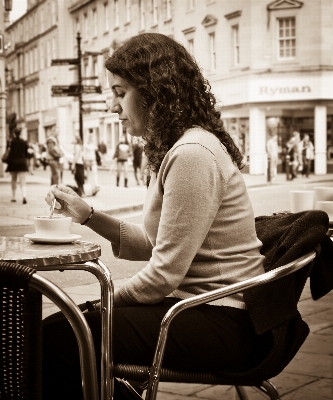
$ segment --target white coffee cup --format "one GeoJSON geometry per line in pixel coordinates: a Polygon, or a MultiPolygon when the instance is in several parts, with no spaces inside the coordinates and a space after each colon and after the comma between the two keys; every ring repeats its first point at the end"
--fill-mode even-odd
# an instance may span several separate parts
{"type": "Polygon", "coordinates": [[[312,210],[314,207],[314,200],[315,192],[311,190],[291,190],[290,193],[290,208],[292,213],[300,212],[303,211],[312,210]]]}
{"type": "Polygon", "coordinates": [[[53,238],[60,238],[67,237],[70,233],[71,226],[72,222],[72,217],[66,217],[62,215],[53,215],[51,219],[49,216],[40,216],[34,217],[34,225],[36,233],[42,237],[53,238]]]}
{"type": "Polygon", "coordinates": [[[333,201],[317,201],[316,205],[316,209],[324,211],[328,214],[330,222],[331,221],[333,221],[333,201]]]}
{"type": "Polygon", "coordinates": [[[333,201],[333,187],[314,187],[315,195],[315,204],[319,201],[333,201]]]}

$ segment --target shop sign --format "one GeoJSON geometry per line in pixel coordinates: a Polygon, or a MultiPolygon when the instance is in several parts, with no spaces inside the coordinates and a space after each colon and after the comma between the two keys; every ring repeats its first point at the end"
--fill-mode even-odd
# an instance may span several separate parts
{"type": "Polygon", "coordinates": [[[267,95],[273,97],[276,95],[290,94],[309,93],[312,91],[310,86],[294,86],[276,87],[264,86],[260,86],[259,89],[259,95],[267,95]]]}

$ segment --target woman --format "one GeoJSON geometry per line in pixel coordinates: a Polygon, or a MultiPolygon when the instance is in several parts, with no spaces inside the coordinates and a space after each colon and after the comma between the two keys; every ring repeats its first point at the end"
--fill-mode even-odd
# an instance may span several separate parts
{"type": "Polygon", "coordinates": [[[128,160],[131,155],[131,152],[129,144],[127,138],[127,137],[124,133],[120,139],[120,140],[116,148],[116,150],[113,158],[116,160],[117,164],[117,168],[116,183],[118,187],[121,173],[123,170],[124,174],[124,185],[127,189],[128,177],[127,179],[128,165],[128,160]]]}
{"type": "MultiPolygon", "coordinates": [[[[148,264],[114,294],[113,352],[115,363],[151,364],[161,320],[168,309],[179,300],[250,278],[264,272],[263,258],[260,254],[261,243],[256,236],[253,211],[241,173],[242,156],[223,126],[219,112],[215,110],[216,101],[192,56],[179,44],[172,39],[160,34],[147,33],[132,38],[121,47],[106,61],[113,98],[111,111],[119,114],[119,118],[130,135],[144,138],[150,180],[145,203],[142,226],[122,221],[93,209],[66,186],[52,187],[46,198],[48,205],[57,197],[56,211],[72,217],[74,221],[87,226],[109,241],[116,257],[132,260],[145,260],[148,264]]],[[[163,366],[197,370],[232,370],[246,367],[262,340],[255,333],[241,293],[213,303],[184,311],[171,325],[163,366]]],[[[77,347],[69,324],[59,315],[48,317],[44,325],[43,399],[62,398],[80,399],[81,387],[77,347]]],[[[94,311],[85,314],[96,341],[97,366],[100,364],[100,312],[94,311]]]]}
{"type": "Polygon", "coordinates": [[[75,180],[77,185],[77,194],[81,197],[83,196],[84,192],[84,184],[85,180],[84,173],[83,149],[83,144],[81,139],[80,136],[76,135],[75,137],[74,144],[74,150],[73,167],[72,165],[75,180]]]}
{"type": "Polygon", "coordinates": [[[132,142],[133,163],[134,176],[136,181],[137,185],[140,185],[140,176],[137,174],[141,174],[142,156],[142,145],[140,139],[136,137],[133,137],[132,142]]]}
{"type": "Polygon", "coordinates": [[[14,137],[10,145],[10,150],[9,161],[5,172],[9,172],[11,176],[11,181],[12,197],[11,202],[16,202],[16,197],[17,181],[19,181],[22,193],[22,203],[27,205],[26,182],[26,175],[28,171],[28,151],[29,147],[26,141],[20,138],[21,132],[21,128],[16,127],[14,131],[14,137]]]}
{"type": "Polygon", "coordinates": [[[311,163],[314,158],[314,148],[313,143],[312,143],[308,134],[304,134],[304,136],[301,142],[300,143],[300,151],[302,159],[302,175],[306,175],[306,177],[309,177],[309,175],[311,167],[311,163]]]}

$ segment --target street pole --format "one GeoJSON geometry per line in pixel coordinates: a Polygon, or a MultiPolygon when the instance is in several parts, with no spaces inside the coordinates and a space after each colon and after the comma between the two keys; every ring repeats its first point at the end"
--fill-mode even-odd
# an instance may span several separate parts
{"type": "Polygon", "coordinates": [[[83,109],[82,92],[82,80],[81,59],[81,55],[82,57],[81,50],[81,37],[79,31],[77,34],[77,44],[78,72],[78,84],[79,94],[78,98],[79,102],[79,131],[80,137],[83,143],[83,118],[82,113],[83,109]]]}

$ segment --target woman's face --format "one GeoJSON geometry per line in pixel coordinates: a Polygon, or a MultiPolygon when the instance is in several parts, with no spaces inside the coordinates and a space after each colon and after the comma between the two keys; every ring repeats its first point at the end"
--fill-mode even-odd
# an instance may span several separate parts
{"type": "Polygon", "coordinates": [[[118,114],[123,126],[125,127],[127,132],[132,136],[146,136],[147,134],[144,121],[146,113],[143,107],[143,99],[139,92],[125,80],[117,75],[108,72],[109,85],[113,94],[111,108],[111,112],[118,114]]]}

